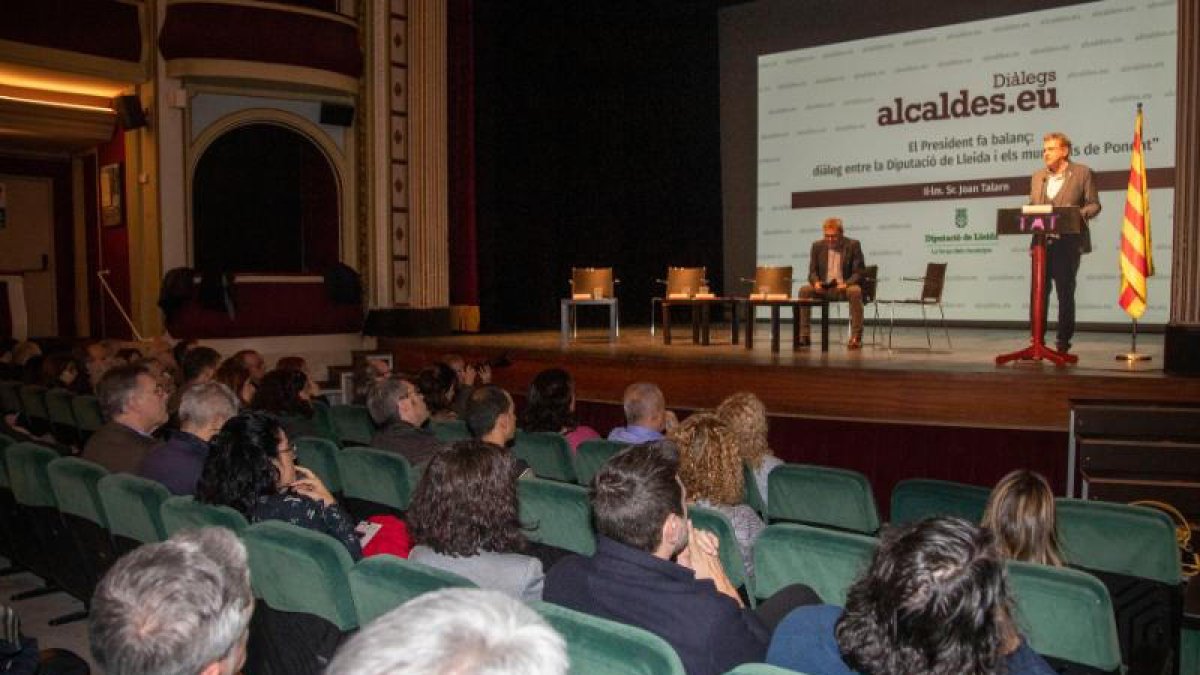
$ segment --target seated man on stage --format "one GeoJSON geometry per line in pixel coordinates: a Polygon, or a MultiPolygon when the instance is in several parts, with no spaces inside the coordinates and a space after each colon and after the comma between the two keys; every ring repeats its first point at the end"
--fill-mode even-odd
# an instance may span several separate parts
{"type": "Polygon", "coordinates": [[[1045,258],[1046,282],[1043,288],[1043,307],[1042,325],[1044,330],[1051,283],[1055,288],[1058,304],[1056,351],[1066,354],[1070,348],[1075,326],[1075,295],[1076,279],[1082,255],[1091,252],[1092,248],[1088,222],[1100,213],[1101,208],[1092,172],[1087,166],[1070,161],[1071,142],[1065,135],[1057,132],[1047,134],[1044,138],[1043,150],[1044,168],[1034,173],[1031,182],[1030,203],[1079,207],[1081,219],[1079,234],[1048,235],[1045,258]]]}
{"type": "MultiPolygon", "coordinates": [[[[863,323],[863,303],[860,283],[863,278],[865,263],[860,243],[856,240],[845,237],[841,218],[827,218],[823,224],[823,239],[814,242],[811,249],[808,282],[798,293],[801,299],[823,296],[830,300],[845,300],[849,303],[851,335],[847,347],[852,350],[861,348],[863,323]]],[[[801,309],[800,330],[800,344],[806,346],[811,344],[809,328],[811,309],[805,306],[801,309]]]]}

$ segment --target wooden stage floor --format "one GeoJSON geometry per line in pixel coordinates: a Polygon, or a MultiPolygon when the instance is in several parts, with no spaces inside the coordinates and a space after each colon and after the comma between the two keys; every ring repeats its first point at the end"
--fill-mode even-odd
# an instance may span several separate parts
{"type": "Polygon", "coordinates": [[[947,348],[944,335],[935,330],[933,350],[927,349],[923,328],[897,327],[892,351],[885,344],[848,352],[839,325],[831,327],[830,350],[822,353],[817,345],[791,352],[790,331],[784,327],[780,353],[770,353],[766,324],[760,321],[753,350],[731,344],[727,325],[714,326],[710,346],[692,345],[689,325],[676,324],[671,345],[663,345],[661,333],[651,338],[648,325],[623,326],[618,342],[609,343],[605,329],[581,329],[579,337],[563,347],[557,330],[418,338],[380,338],[381,351],[393,350],[399,369],[416,369],[451,351],[472,358],[508,355],[513,365],[496,371],[495,382],[513,391],[524,391],[535,374],[546,367],[564,367],[575,375],[579,400],[619,404],[624,386],[639,379],[657,382],[665,392],[669,406],[687,409],[710,408],[730,393],[745,389],[760,395],[773,415],[911,424],[1056,431],[1067,430],[1070,398],[1145,399],[1200,402],[1200,378],[1173,377],[1162,373],[1162,334],[1139,335],[1139,350],[1153,360],[1130,365],[1114,358],[1129,349],[1128,334],[1080,332],[1072,351],[1080,357],[1078,365],[1062,368],[1043,362],[1025,362],[996,367],[994,356],[1022,348],[1028,341],[1027,331],[959,328],[950,331],[953,348],[947,348]]]}

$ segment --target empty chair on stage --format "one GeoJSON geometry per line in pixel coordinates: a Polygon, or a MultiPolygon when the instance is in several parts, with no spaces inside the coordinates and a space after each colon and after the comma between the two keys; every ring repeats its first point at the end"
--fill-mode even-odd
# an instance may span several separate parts
{"type": "Polygon", "coordinates": [[[793,281],[793,266],[760,266],[756,268],[754,280],[742,279],[752,283],[751,295],[763,299],[786,299],[791,297],[791,289],[793,281]]]}
{"type": "Polygon", "coordinates": [[[617,282],[613,276],[613,269],[609,267],[596,268],[590,267],[572,268],[571,289],[570,297],[563,299],[560,304],[561,336],[564,343],[571,337],[577,337],[577,307],[587,305],[606,306],[609,311],[609,339],[615,341],[619,334],[618,302],[614,292],[614,287],[617,282]]]}

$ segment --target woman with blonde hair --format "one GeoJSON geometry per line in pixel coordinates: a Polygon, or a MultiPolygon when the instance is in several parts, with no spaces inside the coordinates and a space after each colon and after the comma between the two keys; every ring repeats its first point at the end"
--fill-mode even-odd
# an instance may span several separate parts
{"type": "Polygon", "coordinates": [[[1016,560],[1058,566],[1065,564],[1057,539],[1054,495],[1046,479],[1038,473],[1023,469],[1008,473],[996,484],[989,498],[981,525],[992,531],[996,539],[996,548],[1003,557],[1016,560]]]}
{"type": "Polygon", "coordinates": [[[755,394],[748,392],[739,392],[729,396],[716,408],[715,413],[727,426],[735,436],[738,449],[744,462],[752,470],[763,507],[767,506],[769,473],[784,462],[774,455],[769,447],[767,438],[768,426],[765,406],[755,394]]]}
{"type": "Polygon", "coordinates": [[[741,458],[735,434],[713,413],[698,413],[689,417],[667,436],[678,448],[680,460],[679,477],[685,488],[687,499],[699,506],[720,512],[731,522],[744,563],[747,576],[753,574],[752,550],[754,542],[766,526],[753,509],[744,503],[744,485],[741,458]]]}

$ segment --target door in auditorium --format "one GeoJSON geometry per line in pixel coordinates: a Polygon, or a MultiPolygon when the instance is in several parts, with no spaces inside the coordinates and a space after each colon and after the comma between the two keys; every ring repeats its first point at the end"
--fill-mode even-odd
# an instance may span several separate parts
{"type": "Polygon", "coordinates": [[[0,174],[0,182],[5,186],[6,200],[4,225],[0,229],[0,271],[9,272],[24,271],[25,305],[28,310],[28,334],[35,337],[56,335],[58,327],[55,276],[54,240],[53,185],[51,178],[0,174]],[[42,269],[43,255],[48,263],[46,269],[42,269]]]}

